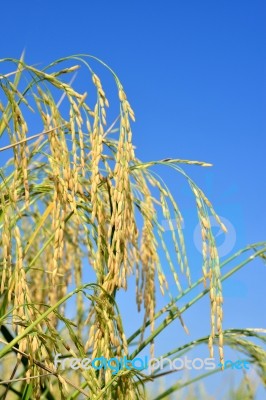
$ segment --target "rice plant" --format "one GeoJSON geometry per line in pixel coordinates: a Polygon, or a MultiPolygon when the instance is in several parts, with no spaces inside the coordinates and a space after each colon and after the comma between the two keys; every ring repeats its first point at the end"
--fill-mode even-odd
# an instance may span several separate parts
{"type": "MultiPolygon", "coordinates": [[[[78,55],[60,59],[41,69],[26,63],[23,59],[0,59],[0,134],[1,138],[0,199],[0,251],[1,293],[0,321],[1,329],[0,347],[1,369],[0,393],[3,399],[145,399],[149,397],[145,384],[160,378],[163,374],[155,369],[149,373],[134,367],[130,362],[148,346],[153,357],[156,339],[173,321],[178,320],[186,330],[182,314],[205,295],[209,295],[211,324],[209,335],[174,349],[165,356],[172,357],[182,354],[201,344],[207,344],[210,358],[214,358],[214,347],[218,348],[220,367],[210,372],[215,374],[224,368],[224,345],[238,349],[255,365],[261,379],[265,384],[265,330],[241,329],[223,330],[223,303],[222,282],[257,257],[266,258],[266,241],[246,247],[221,264],[209,218],[214,217],[225,232],[225,227],[205,194],[183,169],[183,165],[209,167],[208,162],[177,159],[143,162],[136,157],[133,142],[132,127],[135,116],[122,84],[113,70],[94,56],[78,55]],[[166,185],[154,171],[154,166],[167,166],[182,175],[194,198],[202,235],[202,278],[196,282],[191,275],[182,227],[183,218],[177,202],[166,185]],[[135,275],[136,305],[138,310],[144,309],[144,322],[130,337],[126,337],[116,293],[127,290],[130,275],[135,275]],[[100,66],[106,68],[116,85],[116,99],[110,104],[102,82],[94,69],[100,66]],[[129,364],[114,373],[112,369],[99,367],[101,357],[107,360],[128,358],[129,364]],[[168,219],[172,234],[171,239],[174,252],[170,252],[163,233],[162,218],[168,219]],[[83,91],[76,91],[73,78],[79,69],[83,71],[83,91]],[[178,303],[200,285],[203,290],[181,308],[178,303]],[[170,290],[169,279],[166,279],[166,267],[171,270],[172,279],[179,293],[176,297],[170,290]],[[168,296],[170,302],[160,310],[156,309],[156,299],[161,295],[168,296]],[[86,368],[82,362],[89,357],[98,360],[94,368],[86,368]],[[77,360],[74,369],[62,361],[70,357],[77,360]],[[70,318],[67,307],[70,301],[74,317],[70,318]],[[223,266],[233,265],[228,273],[223,273],[223,266]],[[168,265],[161,259],[160,248],[164,252],[168,265]],[[161,294],[156,293],[157,281],[161,294]],[[182,276],[187,279],[184,287],[182,276]],[[256,345],[251,339],[261,342],[256,345]]],[[[209,373],[181,382],[154,396],[153,400],[164,399],[209,373]]]]}

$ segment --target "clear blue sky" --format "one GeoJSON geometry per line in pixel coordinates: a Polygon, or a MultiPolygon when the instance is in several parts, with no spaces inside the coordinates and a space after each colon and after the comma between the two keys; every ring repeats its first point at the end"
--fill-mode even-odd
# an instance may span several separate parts
{"type": "MultiPolygon", "coordinates": [[[[88,53],[98,56],[115,70],[123,83],[136,114],[137,121],[134,127],[134,139],[137,146],[137,155],[144,160],[159,159],[168,157],[204,160],[214,164],[213,169],[186,168],[215,205],[216,211],[233,225],[237,237],[232,252],[255,241],[266,240],[265,179],[266,126],[265,121],[265,71],[266,19],[265,4],[262,0],[172,1],[136,1],[132,2],[114,1],[44,1],[37,0],[11,1],[1,3],[0,46],[0,57],[19,57],[23,49],[26,49],[26,62],[31,63],[40,63],[44,65],[59,57],[80,53],[88,53]]],[[[265,327],[265,267],[258,260],[235,276],[231,287],[225,285],[225,327],[265,327]]],[[[188,249],[197,262],[191,270],[197,277],[201,267],[192,241],[196,218],[190,211],[192,206],[191,197],[184,189],[185,182],[164,171],[163,175],[176,195],[186,218],[185,231],[188,235],[188,249]]],[[[194,319],[189,329],[195,333],[199,325],[199,308],[188,315],[188,320],[194,319]]],[[[208,309],[206,301],[204,311],[207,317],[200,315],[205,325],[200,330],[202,334],[208,333],[208,309]]],[[[178,342],[177,324],[168,336],[178,342]]],[[[161,345],[167,351],[169,342],[161,345]]]]}

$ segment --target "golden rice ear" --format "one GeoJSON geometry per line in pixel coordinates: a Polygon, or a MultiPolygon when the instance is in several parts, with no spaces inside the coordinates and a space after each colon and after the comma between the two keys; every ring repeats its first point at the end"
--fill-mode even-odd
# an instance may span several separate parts
{"type": "MultiPolygon", "coordinates": [[[[144,336],[146,327],[150,324],[151,336],[155,331],[156,285],[157,277],[161,292],[172,298],[171,286],[165,276],[171,276],[178,292],[183,293],[182,274],[186,276],[185,285],[190,286],[192,280],[182,227],[183,219],[179,206],[165,183],[155,172],[153,167],[165,165],[183,175],[192,189],[201,226],[204,282],[210,290],[211,314],[211,330],[209,345],[211,356],[217,332],[219,337],[219,352],[222,363],[223,359],[222,297],[219,257],[210,224],[210,215],[226,230],[206,196],[179,166],[183,164],[206,167],[211,165],[205,162],[166,158],[158,161],[142,163],[136,157],[132,140],[132,126],[135,116],[124,89],[115,73],[108,67],[116,83],[119,106],[114,115],[119,116],[111,123],[107,90],[86,59],[77,56],[73,58],[75,65],[61,68],[63,62],[71,59],[57,60],[44,71],[28,65],[22,59],[16,61],[18,67],[14,75],[6,74],[0,105],[0,136],[5,135],[10,142],[0,150],[10,152],[11,160],[0,172],[1,207],[0,232],[3,250],[3,267],[1,271],[1,293],[7,293],[9,306],[13,308],[13,322],[19,338],[19,350],[35,353],[26,379],[32,378],[37,364],[46,353],[47,366],[52,359],[51,348],[59,352],[62,347],[83,357],[89,349],[93,356],[102,355],[108,357],[128,355],[128,343],[120,315],[115,302],[117,290],[127,290],[129,275],[136,273],[136,302],[139,310],[144,305],[144,319],[141,340],[144,336]],[[66,311],[61,301],[68,294],[71,284],[80,287],[89,280],[95,280],[94,293],[89,297],[85,290],[76,292],[76,313],[74,327],[66,317],[66,311]],[[77,71],[81,65],[87,66],[91,79],[89,89],[79,94],[70,83],[65,83],[67,74],[77,71]],[[25,330],[44,314],[48,306],[53,307],[59,303],[59,307],[38,323],[34,330],[24,335],[25,330]],[[34,135],[35,126],[27,114],[34,109],[40,130],[34,135]],[[162,219],[167,222],[171,233],[166,241],[162,219]],[[59,322],[64,325],[64,338],[60,337],[59,322]],[[21,77],[24,73],[30,80],[25,84],[21,77]],[[86,307],[84,298],[90,301],[90,311],[86,307]],[[90,265],[83,265],[85,257],[90,265]],[[84,329],[88,337],[84,341],[84,329]]],[[[110,383],[112,378],[109,370],[97,375],[94,371],[83,375],[93,396],[104,387],[106,398],[138,398],[133,373],[121,373],[120,384],[114,389],[110,383]]],[[[69,386],[61,375],[55,375],[58,383],[56,394],[57,398],[69,386]]],[[[176,309],[176,316],[187,330],[181,316],[176,309]]],[[[154,343],[152,339],[149,343],[153,357],[154,343]]],[[[38,390],[40,383],[37,379],[33,386],[38,390]]]]}

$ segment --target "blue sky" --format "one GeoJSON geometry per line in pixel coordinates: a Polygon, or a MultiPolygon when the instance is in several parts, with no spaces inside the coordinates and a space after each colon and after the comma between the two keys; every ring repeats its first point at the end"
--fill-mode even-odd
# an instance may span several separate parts
{"type": "MultiPolygon", "coordinates": [[[[266,15],[264,2],[257,0],[191,1],[169,0],[165,3],[157,1],[135,2],[109,1],[51,1],[29,0],[22,2],[10,0],[1,4],[0,57],[19,57],[23,49],[26,49],[26,62],[44,65],[60,57],[80,53],[92,54],[102,59],[113,68],[121,79],[138,120],[133,128],[137,155],[144,160],[160,159],[168,157],[201,160],[213,163],[212,169],[190,167],[185,169],[205,192],[215,206],[217,213],[230,221],[236,234],[236,241],[230,252],[236,251],[247,244],[266,239],[265,186],[265,151],[266,145],[265,102],[265,54],[266,34],[265,19],[266,15]]],[[[265,326],[265,266],[258,260],[235,276],[231,286],[225,285],[225,327],[265,326]]],[[[193,233],[197,224],[191,196],[186,188],[186,182],[165,169],[158,170],[167,181],[178,200],[185,217],[185,230],[192,267],[192,275],[198,276],[201,266],[193,240],[193,233]]],[[[199,325],[199,308],[188,313],[188,320],[193,320],[189,330],[196,332],[199,325]]],[[[201,334],[208,333],[208,307],[206,301],[203,306],[206,316],[201,334]]],[[[168,333],[173,340],[177,340],[174,329],[168,333]]],[[[162,348],[168,349],[164,341],[162,348]]]]}

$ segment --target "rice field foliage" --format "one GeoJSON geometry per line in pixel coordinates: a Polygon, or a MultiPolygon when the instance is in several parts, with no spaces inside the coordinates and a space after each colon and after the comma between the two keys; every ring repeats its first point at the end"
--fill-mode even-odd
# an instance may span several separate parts
{"type": "MultiPolygon", "coordinates": [[[[222,281],[256,257],[265,257],[265,242],[244,249],[253,255],[223,276],[210,220],[211,216],[215,217],[222,229],[227,231],[205,194],[185,172],[181,165],[209,167],[207,162],[171,159],[143,163],[136,157],[132,134],[135,115],[122,84],[114,71],[95,57],[82,55],[60,59],[41,69],[25,63],[24,59],[0,59],[0,75],[0,152],[1,156],[0,175],[0,274],[1,310],[0,314],[1,334],[0,358],[5,372],[1,387],[6,398],[41,399],[145,399],[145,381],[156,378],[135,370],[122,370],[114,376],[110,370],[59,371],[54,368],[53,360],[56,353],[62,353],[79,358],[103,356],[107,358],[126,356],[132,358],[148,345],[153,356],[155,338],[174,320],[179,318],[185,329],[182,317],[184,311],[205,295],[209,295],[211,320],[210,335],[204,339],[212,358],[217,345],[221,364],[224,359],[224,344],[241,347],[254,359],[264,380],[265,366],[260,361],[265,354],[261,347],[253,347],[244,337],[252,334],[243,330],[236,337],[235,332],[222,333],[223,306],[222,281]],[[177,202],[165,184],[152,170],[155,165],[165,165],[183,176],[193,194],[201,228],[202,244],[202,279],[194,283],[191,276],[182,227],[183,219],[177,202]],[[128,339],[125,334],[116,294],[127,289],[129,275],[136,275],[136,305],[139,310],[144,309],[144,324],[128,339]],[[103,83],[93,68],[105,67],[115,83],[117,100],[110,105],[103,83]],[[174,252],[169,251],[163,235],[162,218],[169,220],[170,228],[175,220],[176,229],[171,229],[174,252]],[[160,247],[164,252],[179,296],[174,298],[166,278],[165,266],[160,258],[160,247]],[[177,308],[177,301],[201,284],[203,291],[182,309],[177,308]],[[167,306],[156,312],[157,281],[162,294],[167,294],[171,300],[167,306]],[[85,91],[76,91],[73,81],[80,68],[87,72],[83,82],[85,91]],[[67,318],[66,303],[74,297],[75,319],[67,318]],[[87,283],[84,278],[84,268],[94,271],[95,280],[87,283]],[[129,346],[135,338],[139,340],[132,353],[129,346]],[[163,323],[156,325],[156,320],[162,315],[166,316],[163,323]],[[181,285],[181,275],[186,276],[186,288],[181,285]]],[[[240,253],[227,261],[235,261],[240,253]]]]}

